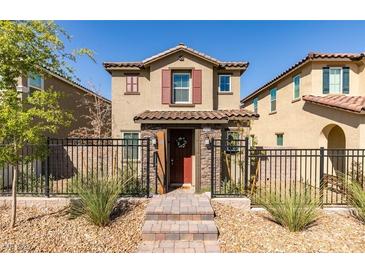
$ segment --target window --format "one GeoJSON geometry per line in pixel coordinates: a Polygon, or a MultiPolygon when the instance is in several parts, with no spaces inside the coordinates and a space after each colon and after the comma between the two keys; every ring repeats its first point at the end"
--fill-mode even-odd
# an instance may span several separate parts
{"type": "Polygon", "coordinates": [[[294,101],[295,99],[299,99],[300,97],[300,75],[298,75],[293,77],[293,97],[294,101]]]}
{"type": "Polygon", "coordinates": [[[270,90],[270,104],[271,102],[270,108],[271,112],[275,112],[276,110],[276,97],[277,91],[275,87],[274,89],[270,90]]]}
{"type": "Polygon", "coordinates": [[[123,141],[124,149],[123,158],[127,160],[138,160],[139,156],[138,153],[139,149],[139,133],[137,132],[124,132],[123,135],[124,143],[123,141]]]}
{"type": "Polygon", "coordinates": [[[184,72],[175,72],[177,73],[173,73],[173,102],[176,103],[190,103],[190,89],[191,83],[190,85],[191,80],[190,73],[184,72]]]}
{"type": "Polygon", "coordinates": [[[282,133],[277,133],[276,136],[276,142],[277,146],[283,146],[283,144],[284,138],[283,140],[284,134],[282,133]]]}
{"type": "Polygon", "coordinates": [[[329,89],[330,93],[340,93],[341,91],[341,68],[330,68],[329,71],[329,89]]]}
{"type": "Polygon", "coordinates": [[[28,83],[29,91],[31,92],[35,90],[43,90],[44,88],[44,80],[42,76],[38,74],[30,74],[28,78],[28,83]]]}
{"type": "Polygon", "coordinates": [[[253,104],[254,112],[257,113],[258,113],[258,98],[257,97],[253,99],[253,104]]]}
{"type": "Polygon", "coordinates": [[[349,92],[349,74],[350,72],[348,67],[324,67],[323,70],[323,93],[326,94],[331,93],[338,94],[342,93],[344,94],[348,94],[349,92]]]}
{"type": "Polygon", "coordinates": [[[126,92],[129,93],[138,93],[138,75],[134,74],[127,74],[126,77],[126,92]]]}
{"type": "Polygon", "coordinates": [[[219,75],[219,92],[224,93],[232,92],[231,91],[231,75],[219,75]]]}

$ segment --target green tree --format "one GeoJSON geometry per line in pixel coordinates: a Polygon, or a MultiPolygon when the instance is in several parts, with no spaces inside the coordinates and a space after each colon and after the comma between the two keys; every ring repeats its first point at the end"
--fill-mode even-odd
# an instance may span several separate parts
{"type": "Polygon", "coordinates": [[[71,116],[60,108],[58,101],[59,93],[52,91],[35,91],[23,100],[16,89],[19,77],[35,74],[45,75],[45,69],[62,75],[68,78],[73,78],[73,70],[69,63],[76,61],[77,56],[82,55],[92,56],[92,52],[88,49],[80,49],[69,52],[65,49],[64,41],[70,40],[70,36],[53,21],[0,21],[0,126],[0,140],[3,144],[0,148],[0,164],[7,164],[14,167],[12,189],[11,227],[15,227],[16,215],[16,188],[18,173],[18,166],[37,159],[42,159],[47,155],[46,140],[46,134],[56,133],[60,126],[68,126],[71,116]],[[21,152],[27,144],[32,146],[32,153],[25,155],[21,152]]]}

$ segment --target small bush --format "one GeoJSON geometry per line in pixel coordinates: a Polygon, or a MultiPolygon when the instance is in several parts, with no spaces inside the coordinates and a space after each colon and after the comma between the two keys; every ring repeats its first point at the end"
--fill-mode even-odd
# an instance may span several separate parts
{"type": "Polygon", "coordinates": [[[347,189],[347,198],[349,205],[353,207],[354,208],[353,215],[363,223],[365,224],[365,192],[362,186],[358,181],[354,180],[348,180],[347,189]]]}
{"type": "Polygon", "coordinates": [[[282,198],[277,194],[263,191],[263,195],[257,198],[258,203],[266,209],[271,215],[273,220],[279,224],[293,232],[304,230],[306,228],[311,224],[315,222],[318,217],[318,213],[317,209],[320,205],[320,203],[312,198],[307,191],[300,193],[299,191],[287,196],[282,198]]]}
{"type": "Polygon", "coordinates": [[[110,216],[115,206],[120,193],[120,189],[119,184],[116,180],[107,178],[100,179],[91,177],[87,180],[79,180],[75,183],[74,187],[80,198],[80,203],[73,203],[71,206],[70,213],[72,218],[82,215],[85,215],[90,222],[98,226],[107,226],[110,222],[110,216]]]}

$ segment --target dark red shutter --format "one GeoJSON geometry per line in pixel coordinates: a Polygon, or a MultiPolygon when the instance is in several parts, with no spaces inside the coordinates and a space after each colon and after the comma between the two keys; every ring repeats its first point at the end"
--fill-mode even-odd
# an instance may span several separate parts
{"type": "Polygon", "coordinates": [[[193,104],[201,104],[202,102],[202,70],[195,70],[195,68],[192,72],[192,79],[193,85],[192,100],[193,104]]]}
{"type": "Polygon", "coordinates": [[[170,104],[171,102],[171,70],[167,69],[163,69],[162,72],[162,104],[170,104]]]}

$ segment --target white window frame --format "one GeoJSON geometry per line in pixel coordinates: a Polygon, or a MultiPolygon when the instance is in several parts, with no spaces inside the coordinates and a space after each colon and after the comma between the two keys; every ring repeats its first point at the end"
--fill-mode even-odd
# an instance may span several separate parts
{"type": "Polygon", "coordinates": [[[219,74],[218,77],[218,89],[219,93],[231,93],[232,91],[232,82],[231,84],[232,80],[232,75],[230,74],[219,74]],[[220,87],[221,79],[222,76],[228,76],[229,78],[229,91],[221,91],[220,87]]]}
{"type": "Polygon", "coordinates": [[[296,75],[292,78],[293,84],[293,100],[297,100],[300,99],[300,92],[301,94],[300,88],[301,78],[299,73],[298,75],[296,75]],[[299,93],[298,97],[295,97],[295,79],[298,78],[299,78],[299,93]]]}
{"type": "Polygon", "coordinates": [[[329,67],[329,93],[332,94],[342,94],[343,92],[343,71],[342,67],[329,67]],[[331,89],[331,70],[336,70],[334,69],[339,69],[340,71],[340,85],[338,93],[337,90],[336,92],[332,90],[331,89]]]}
{"type": "Polygon", "coordinates": [[[31,76],[28,76],[27,82],[28,86],[28,90],[29,88],[33,88],[39,90],[44,90],[44,77],[42,75],[38,74],[41,78],[41,88],[34,86],[33,86],[29,83],[31,83],[31,76]]]}
{"type": "Polygon", "coordinates": [[[191,104],[192,102],[192,77],[190,72],[173,72],[172,75],[172,93],[173,103],[176,104],[191,104]],[[188,101],[176,101],[175,98],[176,97],[175,94],[174,79],[174,75],[189,75],[189,95],[188,93],[189,98],[188,101]]]}
{"type": "Polygon", "coordinates": [[[273,113],[277,111],[277,90],[278,92],[277,88],[273,88],[269,90],[270,96],[270,113],[273,113]],[[271,92],[273,90],[275,90],[275,100],[272,99],[271,92]],[[273,111],[272,106],[272,102],[275,101],[275,108],[273,111]]]}
{"type": "MultiPolygon", "coordinates": [[[[128,130],[120,132],[122,133],[122,139],[126,139],[125,136],[125,134],[131,134],[135,133],[138,134],[138,139],[141,139],[140,133],[141,134],[139,131],[126,131],[128,130]]],[[[142,156],[140,146],[137,146],[138,150],[137,155],[138,153],[138,157],[137,159],[133,159],[134,162],[140,162],[142,156]]],[[[131,159],[128,159],[124,157],[123,160],[125,162],[131,161],[131,159]]],[[[133,140],[132,138],[131,140],[133,140]]]]}

